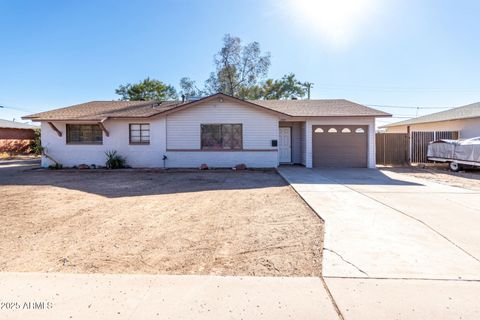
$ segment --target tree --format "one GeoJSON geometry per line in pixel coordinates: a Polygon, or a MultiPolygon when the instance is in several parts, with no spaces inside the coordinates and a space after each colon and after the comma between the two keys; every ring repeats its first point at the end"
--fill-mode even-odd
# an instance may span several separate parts
{"type": "Polygon", "coordinates": [[[174,87],[166,84],[158,80],[147,78],[142,81],[138,83],[132,84],[121,85],[115,90],[116,94],[120,95],[122,100],[154,100],[156,101],[173,100],[177,99],[177,95],[176,91],[174,87]]]}
{"type": "Polygon", "coordinates": [[[249,88],[242,88],[239,93],[239,97],[245,99],[280,99],[303,98],[307,93],[309,83],[303,83],[296,79],[295,74],[291,73],[283,76],[280,80],[268,79],[260,85],[256,85],[249,88]]]}
{"type": "Polygon", "coordinates": [[[184,77],[180,79],[180,93],[182,96],[189,97],[199,97],[204,95],[205,93],[204,91],[199,89],[197,86],[195,81],[187,77],[184,77]]]}
{"type": "Polygon", "coordinates": [[[246,45],[242,46],[240,38],[226,34],[223,40],[224,44],[214,59],[216,71],[211,73],[210,77],[206,82],[206,92],[213,93],[221,92],[229,95],[236,96],[243,90],[256,86],[262,78],[267,75],[270,64],[270,53],[263,55],[261,53],[259,42],[253,42],[246,45]]]}

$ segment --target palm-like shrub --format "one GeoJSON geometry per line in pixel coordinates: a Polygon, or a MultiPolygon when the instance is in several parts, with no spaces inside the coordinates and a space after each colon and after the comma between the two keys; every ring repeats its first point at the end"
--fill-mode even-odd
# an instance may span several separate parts
{"type": "Polygon", "coordinates": [[[107,156],[106,167],[110,169],[117,169],[124,168],[126,164],[126,159],[120,155],[118,154],[116,150],[110,150],[105,152],[106,156],[107,156]]]}

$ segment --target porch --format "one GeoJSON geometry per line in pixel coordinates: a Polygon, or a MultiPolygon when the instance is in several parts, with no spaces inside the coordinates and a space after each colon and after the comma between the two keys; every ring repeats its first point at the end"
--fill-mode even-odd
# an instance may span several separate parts
{"type": "Polygon", "coordinates": [[[279,136],[278,145],[279,163],[280,165],[291,164],[297,164],[306,165],[306,125],[305,121],[291,121],[285,122],[279,122],[279,136]]]}

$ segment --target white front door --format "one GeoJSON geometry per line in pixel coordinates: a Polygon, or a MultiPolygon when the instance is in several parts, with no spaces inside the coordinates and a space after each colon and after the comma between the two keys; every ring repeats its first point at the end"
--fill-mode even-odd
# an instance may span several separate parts
{"type": "Polygon", "coordinates": [[[289,127],[279,127],[279,162],[282,163],[291,163],[291,128],[289,127]]]}

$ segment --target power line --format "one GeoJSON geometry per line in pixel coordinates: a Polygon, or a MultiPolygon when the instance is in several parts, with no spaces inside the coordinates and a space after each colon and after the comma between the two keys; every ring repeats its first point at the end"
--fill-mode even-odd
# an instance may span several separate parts
{"type": "Polygon", "coordinates": [[[390,108],[409,109],[449,109],[453,107],[427,107],[417,106],[404,106],[386,105],[370,104],[366,104],[367,106],[385,108],[390,108]]]}
{"type": "Polygon", "coordinates": [[[31,110],[27,110],[22,108],[12,107],[13,106],[0,105],[0,109],[10,109],[26,112],[31,112],[31,110]]]}
{"type": "Polygon", "coordinates": [[[346,89],[350,90],[354,89],[359,90],[389,91],[394,92],[453,92],[480,92],[480,87],[460,88],[450,88],[415,87],[409,87],[389,86],[367,85],[355,84],[357,85],[346,85],[319,83],[317,86],[334,89],[346,89]]]}

